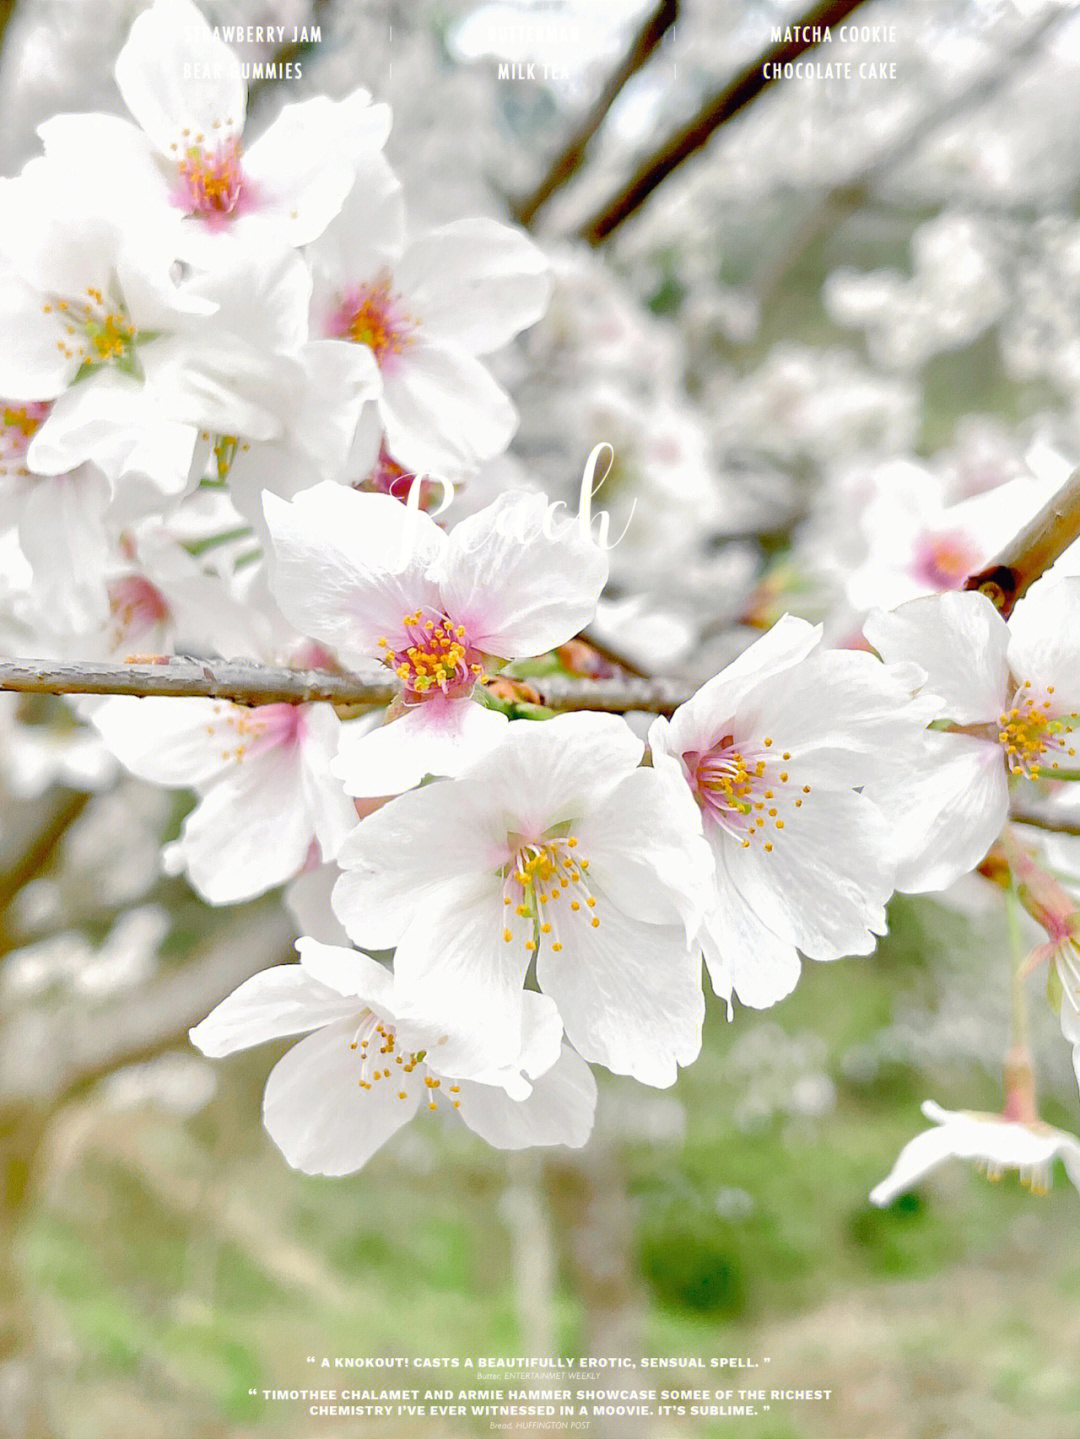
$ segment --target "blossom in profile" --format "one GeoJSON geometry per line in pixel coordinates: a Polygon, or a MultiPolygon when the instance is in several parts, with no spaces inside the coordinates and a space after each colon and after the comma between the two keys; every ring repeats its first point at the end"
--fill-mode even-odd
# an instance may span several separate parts
{"type": "Polygon", "coordinates": [[[338,853],[344,872],[334,889],[333,905],[354,942],[376,948],[396,946],[395,969],[399,990],[418,1003],[432,988],[451,993],[460,1031],[472,1033],[481,1052],[495,1034],[520,1032],[530,970],[540,990],[555,1001],[570,1042],[584,1058],[658,1087],[668,1086],[699,1051],[704,1008],[698,952],[690,948],[712,880],[710,857],[700,833],[700,816],[685,789],[655,770],[639,767],[644,747],[620,717],[579,713],[508,724],[492,748],[454,779],[430,784],[395,799],[361,822],[338,853]]]}
{"type": "Polygon", "coordinates": [[[365,954],[305,938],[297,942],[301,963],[274,967],[253,975],[191,1031],[192,1042],[208,1056],[219,1057],[276,1038],[306,1034],[275,1066],[267,1081],[263,1110],[266,1129],[292,1167],[311,1174],[340,1175],[359,1170],[392,1135],[421,1110],[459,1116],[469,1128],[495,1147],[510,1149],[559,1144],[580,1148],[591,1133],[597,1090],[588,1066],[562,1042],[561,1027],[552,1003],[536,993],[526,996],[527,1021],[521,1045],[509,1052],[494,1034],[486,1068],[470,1067],[440,1009],[438,990],[431,991],[422,1010],[402,1001],[391,972],[365,954]]]}
{"type": "Polygon", "coordinates": [[[399,793],[420,782],[426,773],[453,775],[497,738],[506,724],[505,716],[471,699],[478,680],[506,660],[542,654],[571,638],[591,619],[607,576],[607,557],[583,528],[538,494],[507,494],[444,533],[429,515],[407,507],[385,494],[359,493],[328,481],[305,491],[288,503],[266,493],[263,504],[274,548],[270,587],[284,615],[300,632],[335,649],[344,662],[361,666],[374,660],[386,665],[402,685],[397,717],[375,731],[347,728],[336,768],[351,795],[369,796],[399,793]]]}
{"type": "Polygon", "coordinates": [[[998,1179],[1005,1170],[1019,1170],[1021,1181],[1037,1193],[1049,1192],[1053,1160],[1060,1158],[1071,1183],[1080,1191],[1080,1141],[1075,1136],[1035,1119],[1022,1121],[991,1113],[946,1111],[930,1100],[921,1105],[924,1115],[938,1126],[915,1136],[901,1151],[890,1174],[871,1191],[870,1198],[875,1205],[886,1206],[952,1157],[973,1160],[992,1179],[998,1179]]]}
{"type": "Polygon", "coordinates": [[[882,755],[912,745],[926,723],[926,707],[913,704],[910,695],[922,676],[914,666],[886,666],[864,652],[821,650],[821,629],[787,615],[667,719],[657,718],[648,732],[654,765],[696,801],[711,855],[710,901],[699,936],[716,993],[764,1008],[789,994],[800,974],[800,953],[820,961],[870,952],[886,927],[885,905],[895,886],[886,818],[862,790],[876,773],[882,755]]]}
{"type": "Polygon", "coordinates": [[[915,661],[927,673],[921,694],[934,701],[937,727],[923,735],[916,749],[897,755],[892,776],[876,794],[890,811],[897,864],[897,888],[914,893],[943,889],[979,863],[1006,823],[1011,786],[1077,771],[1077,729],[1080,725],[1080,579],[1041,580],[1018,604],[1008,625],[985,596],[976,592],[955,592],[914,600],[891,612],[871,614],[863,629],[885,662],[915,661]]]}

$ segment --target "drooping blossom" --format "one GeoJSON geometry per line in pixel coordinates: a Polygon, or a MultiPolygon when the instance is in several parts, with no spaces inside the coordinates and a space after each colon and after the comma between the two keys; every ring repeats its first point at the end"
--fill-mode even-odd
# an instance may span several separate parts
{"type": "Polygon", "coordinates": [[[893,756],[893,774],[880,793],[892,820],[892,840],[897,858],[897,888],[915,893],[942,889],[979,863],[1000,831],[1008,815],[1010,786],[1075,771],[1080,707],[1080,579],[1042,580],[1017,606],[1008,625],[985,596],[976,592],[951,593],[911,601],[892,612],[873,614],[864,625],[865,635],[887,662],[915,661],[927,672],[922,694],[934,700],[940,728],[926,732],[916,749],[893,756]]]}
{"type": "Polygon", "coordinates": [[[305,939],[298,941],[301,964],[277,966],[252,976],[190,1032],[193,1044],[214,1058],[273,1039],[308,1033],[276,1064],[267,1081],[263,1110],[266,1129],[291,1165],[308,1173],[339,1175],[358,1170],[402,1126],[421,1109],[459,1115],[468,1127],[495,1147],[513,1149],[537,1145],[583,1145],[591,1129],[596,1100],[596,1084],[586,1064],[564,1044],[554,1005],[538,994],[525,995],[527,1020],[523,1043],[500,1063],[496,1036],[492,1063],[478,1069],[463,1061],[463,1048],[440,1012],[437,993],[420,1010],[403,1000],[389,971],[366,954],[305,939]]]}
{"type": "Polygon", "coordinates": [[[408,509],[390,497],[322,483],[286,503],[268,494],[263,502],[275,552],[270,584],[284,615],[303,633],[334,648],[346,663],[383,662],[401,682],[400,716],[376,731],[345,731],[337,768],[350,794],[365,796],[402,792],[429,774],[453,774],[488,746],[505,727],[505,717],[469,698],[486,669],[505,660],[541,654],[569,639],[590,620],[607,575],[606,556],[576,521],[565,517],[541,495],[507,493],[445,534],[427,514],[408,509]]]}
{"type": "Polygon", "coordinates": [[[820,649],[821,630],[788,615],[674,713],[670,721],[658,717],[648,733],[654,764],[692,795],[700,810],[714,868],[710,902],[700,937],[715,991],[756,1007],[770,1006],[793,989],[800,972],[799,952],[821,961],[870,952],[885,929],[885,904],[894,889],[886,817],[860,790],[876,771],[879,753],[913,744],[926,722],[926,707],[910,703],[922,673],[911,666],[886,667],[866,653],[820,649]]]}
{"type": "Polygon", "coordinates": [[[1080,1192],[1080,1139],[1039,1120],[1022,1121],[991,1113],[946,1111],[932,1101],[925,1101],[921,1111],[938,1126],[916,1136],[904,1146],[890,1174],[871,1191],[870,1200],[881,1207],[913,1187],[950,1157],[974,1160],[991,1179],[998,1179],[1006,1169],[1019,1169],[1021,1180],[1037,1194],[1049,1191],[1053,1161],[1060,1157],[1070,1181],[1080,1192]]]}
{"type": "Polygon", "coordinates": [[[303,869],[313,849],[329,860],[356,819],[354,810],[330,772],[340,724],[331,706],[278,703],[249,707],[212,699],[115,697],[91,708],[88,715],[113,753],[130,772],[155,784],[196,790],[200,801],[185,821],[180,838],[166,855],[168,863],[185,870],[194,888],[211,904],[239,903],[291,879],[303,869]]]}
{"type": "Polygon", "coordinates": [[[662,1088],[675,1082],[678,1065],[690,1063],[698,1053],[703,1012],[699,957],[691,948],[711,881],[711,865],[696,809],[684,788],[654,770],[638,768],[644,747],[621,718],[581,712],[541,722],[515,721],[504,729],[495,746],[455,779],[428,785],[392,801],[361,822],[338,854],[344,872],[334,891],[334,907],[355,942],[377,948],[396,946],[395,971],[399,990],[419,1001],[431,986],[452,992],[461,1030],[472,1029],[480,1045],[493,1028],[516,1034],[522,1022],[525,977],[533,967],[539,988],[554,999],[570,1041],[583,1057],[662,1088]]]}

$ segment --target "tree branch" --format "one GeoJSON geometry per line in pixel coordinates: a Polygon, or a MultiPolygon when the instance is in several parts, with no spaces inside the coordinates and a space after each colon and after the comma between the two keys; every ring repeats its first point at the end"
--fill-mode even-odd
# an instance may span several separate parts
{"type": "Polygon", "coordinates": [[[520,225],[529,226],[539,210],[556,191],[564,186],[582,165],[589,144],[606,117],[612,105],[628,81],[649,59],[667,32],[676,22],[679,11],[678,0],[660,0],[658,7],[645,22],[619,66],[612,72],[593,106],[587,112],[543,178],[531,193],[512,204],[511,212],[520,225]]]}
{"type": "Polygon", "coordinates": [[[580,228],[579,237],[596,246],[639,208],[656,188],[681,164],[710,140],[714,132],[753,100],[776,79],[773,75],[766,77],[765,67],[774,64],[782,65],[794,60],[814,47],[813,30],[838,24],[866,0],[820,0],[790,29],[802,38],[776,44],[762,54],[720,92],[708,100],[691,120],[642,163],[632,177],[580,228]]]}
{"type": "Polygon", "coordinates": [[[999,554],[988,566],[967,578],[962,588],[981,592],[989,598],[1004,618],[1008,619],[1018,601],[1027,591],[1080,535],[1080,469],[1076,469],[1058,492],[999,554]]]}
{"type": "MultiPolygon", "coordinates": [[[[400,693],[394,685],[366,680],[355,675],[313,671],[301,672],[244,662],[173,660],[161,664],[121,665],[93,663],[58,664],[29,661],[0,661],[0,690],[37,693],[200,697],[227,700],[250,706],[283,703],[330,702],[340,706],[373,708],[389,704],[400,693]]],[[[607,712],[641,711],[669,713],[686,699],[689,692],[681,682],[663,679],[642,679],[631,676],[610,680],[585,680],[555,677],[529,680],[546,707],[560,711],[591,709],[607,712]]]]}
{"type": "Polygon", "coordinates": [[[1080,836],[1080,822],[1054,819],[1037,812],[1014,806],[1011,810],[1009,817],[1012,822],[1034,828],[1044,832],[1075,836],[1080,836]]]}

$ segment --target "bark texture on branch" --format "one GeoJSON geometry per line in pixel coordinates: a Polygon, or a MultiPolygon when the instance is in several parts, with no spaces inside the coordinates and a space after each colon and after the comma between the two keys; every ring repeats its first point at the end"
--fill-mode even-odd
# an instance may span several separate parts
{"type": "Polygon", "coordinates": [[[1008,619],[1018,601],[1027,591],[1080,535],[1080,468],[1069,477],[1064,485],[988,566],[967,578],[963,589],[979,591],[988,597],[1004,618],[1008,619]]]}
{"type": "MultiPolygon", "coordinates": [[[[391,703],[399,693],[396,686],[351,675],[267,667],[251,662],[173,660],[164,663],[123,665],[90,663],[56,664],[50,661],[0,661],[0,690],[31,693],[198,697],[222,699],[251,706],[279,703],[329,702],[339,706],[377,708],[391,703]]],[[[544,706],[557,711],[597,710],[607,712],[644,711],[668,714],[689,696],[690,690],[681,681],[632,677],[600,680],[574,679],[560,676],[529,680],[544,706]]]]}

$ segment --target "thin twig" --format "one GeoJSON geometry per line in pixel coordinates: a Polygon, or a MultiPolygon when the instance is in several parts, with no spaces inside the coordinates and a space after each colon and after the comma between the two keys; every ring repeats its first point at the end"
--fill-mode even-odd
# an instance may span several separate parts
{"type": "Polygon", "coordinates": [[[657,187],[681,164],[709,141],[716,130],[752,101],[778,78],[774,72],[765,68],[794,61],[817,44],[814,34],[843,20],[867,0],[820,0],[790,28],[797,39],[776,44],[757,58],[721,91],[709,99],[689,122],[642,162],[634,174],[615,195],[608,199],[580,229],[579,236],[591,245],[597,245],[639,208],[657,187]]]}
{"type": "Polygon", "coordinates": [[[1055,495],[985,568],[969,576],[962,587],[966,590],[977,590],[988,597],[1004,618],[1008,619],[1018,601],[1026,592],[1080,536],[1080,469],[1076,469],[1055,495]]]}
{"type": "Polygon", "coordinates": [[[562,188],[582,165],[588,146],[602,124],[615,100],[632,76],[643,67],[678,18],[678,0],[660,0],[659,5],[645,22],[622,61],[609,77],[596,101],[583,118],[540,182],[530,194],[514,203],[511,208],[515,219],[524,226],[530,226],[536,214],[558,189],[562,188]]]}
{"type": "Polygon", "coordinates": [[[91,797],[88,793],[77,791],[69,794],[59,803],[45,824],[10,870],[0,876],[0,910],[6,909],[17,893],[46,867],[66,834],[82,813],[91,797]]]}

